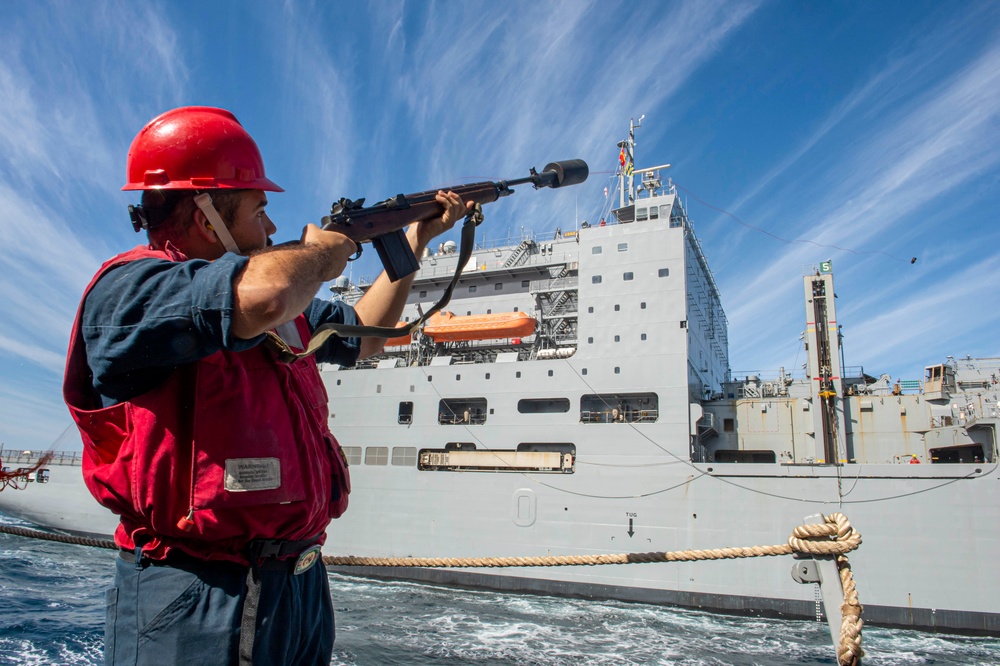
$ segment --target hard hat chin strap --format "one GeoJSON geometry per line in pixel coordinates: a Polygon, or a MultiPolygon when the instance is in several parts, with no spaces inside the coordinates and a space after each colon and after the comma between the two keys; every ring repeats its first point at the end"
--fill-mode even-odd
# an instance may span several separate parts
{"type": "Polygon", "coordinates": [[[194,201],[198,207],[206,217],[211,225],[213,230],[227,251],[236,254],[240,254],[239,248],[232,237],[221,217],[213,205],[211,197],[208,193],[202,193],[194,196],[194,201]]]}

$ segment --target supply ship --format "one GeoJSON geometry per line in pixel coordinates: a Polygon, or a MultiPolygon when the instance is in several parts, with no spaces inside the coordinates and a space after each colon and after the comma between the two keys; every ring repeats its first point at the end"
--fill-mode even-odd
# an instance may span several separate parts
{"type": "MultiPolygon", "coordinates": [[[[1000,634],[1000,580],[995,556],[1000,550],[1000,488],[996,447],[999,358],[948,358],[925,370],[923,381],[900,381],[843,364],[831,262],[821,262],[803,276],[805,369],[733,377],[728,356],[728,326],[719,289],[676,187],[661,178],[665,167],[631,169],[619,172],[617,204],[598,222],[565,232],[533,233],[502,243],[480,242],[464,267],[446,312],[431,318],[420,333],[390,340],[384,353],[350,368],[321,367],[330,403],[330,425],[350,461],[353,487],[349,511],[329,527],[325,553],[334,555],[452,557],[570,555],[683,550],[782,543],[807,514],[843,512],[863,537],[863,546],[850,555],[867,622],[937,631],[1000,634]]],[[[670,604],[718,611],[813,618],[819,613],[818,586],[793,582],[787,559],[761,558],[724,561],[512,569],[365,568],[363,574],[493,589],[670,604]]],[[[0,496],[0,511],[66,532],[111,535],[116,518],[93,502],[82,483],[78,458],[57,458],[0,496]]],[[[424,257],[403,314],[411,322],[438,300],[460,266],[453,242],[424,257]]],[[[367,286],[339,279],[333,296],[353,303],[367,286]]],[[[6,466],[29,464],[39,452],[0,452],[6,466]]],[[[620,145],[632,156],[634,128],[620,145]]]]}

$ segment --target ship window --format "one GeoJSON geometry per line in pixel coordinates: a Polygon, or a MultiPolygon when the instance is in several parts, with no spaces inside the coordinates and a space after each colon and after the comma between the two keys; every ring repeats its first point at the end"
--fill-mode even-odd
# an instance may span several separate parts
{"type": "Polygon", "coordinates": [[[398,412],[398,423],[403,424],[408,424],[412,423],[413,407],[413,402],[407,401],[399,403],[398,412]]]}
{"type": "Polygon", "coordinates": [[[388,464],[389,452],[388,447],[367,447],[365,450],[365,465],[375,465],[384,466],[388,464]]]}
{"type": "Polygon", "coordinates": [[[586,368],[582,368],[581,373],[584,376],[588,374],[588,369],[586,368]]]}
{"type": "Polygon", "coordinates": [[[594,340],[594,338],[592,337],[588,337],[588,344],[593,344],[594,340]]]}
{"type": "Polygon", "coordinates": [[[594,310],[593,306],[589,306],[591,307],[588,307],[588,313],[592,314],[593,312],[594,314],[594,310]]]}
{"type": "Polygon", "coordinates": [[[649,219],[658,219],[659,215],[659,209],[656,205],[649,208],[649,219]]]}
{"type": "Polygon", "coordinates": [[[623,242],[618,244],[617,248],[618,252],[627,252],[629,248],[629,246],[627,242],[623,242]]]}
{"type": "Polygon", "coordinates": [[[724,432],[735,432],[735,426],[734,419],[730,418],[724,418],[723,423],[723,428],[724,432]]]}
{"type": "Polygon", "coordinates": [[[593,394],[581,396],[581,423],[650,423],[658,420],[658,396],[654,393],[638,393],[616,394],[593,394]]]}
{"type": "Polygon", "coordinates": [[[488,308],[486,314],[490,314],[492,313],[492,309],[490,308],[488,308]]]}
{"type": "Polygon", "coordinates": [[[495,283],[494,288],[496,291],[502,290],[503,286],[503,283],[497,282],[499,283],[495,283]]]}
{"type": "Polygon", "coordinates": [[[528,280],[523,280],[521,284],[522,287],[524,288],[528,288],[530,285],[530,281],[528,280]]]}
{"type": "Polygon", "coordinates": [[[427,381],[430,382],[432,381],[433,377],[432,375],[428,375],[427,377],[427,381]]]}
{"type": "Polygon", "coordinates": [[[646,302],[641,302],[640,305],[640,309],[646,309],[647,305],[646,306],[646,302]]]}
{"type": "Polygon", "coordinates": [[[623,280],[626,281],[632,281],[634,278],[634,273],[630,271],[629,272],[625,272],[623,275],[623,280]]]}
{"type": "Polygon", "coordinates": [[[427,291],[425,290],[423,290],[419,292],[419,297],[421,298],[425,298],[427,295],[427,291]]]}
{"type": "Polygon", "coordinates": [[[776,463],[776,453],[772,450],[741,450],[724,449],[715,451],[714,456],[714,462],[723,463],[746,463],[769,464],[776,463]]]}
{"type": "Polygon", "coordinates": [[[538,398],[536,399],[522,399],[518,401],[518,412],[524,414],[553,413],[565,413],[569,411],[570,407],[570,402],[568,398],[538,398]]]}
{"type": "Polygon", "coordinates": [[[486,373],[485,374],[485,379],[489,380],[491,376],[492,375],[488,372],[486,373]]]}
{"type": "Polygon", "coordinates": [[[640,337],[642,341],[648,340],[647,339],[647,335],[646,333],[642,333],[640,337]]]}
{"type": "Polygon", "coordinates": [[[518,371],[516,373],[516,378],[521,378],[521,373],[522,372],[518,371]]]}
{"type": "Polygon", "coordinates": [[[602,253],[602,247],[600,246],[594,246],[592,249],[592,254],[597,255],[602,253]]]}
{"type": "Polygon", "coordinates": [[[975,463],[982,463],[985,459],[984,455],[983,444],[968,444],[930,449],[930,460],[932,464],[975,463]]]}
{"type": "Polygon", "coordinates": [[[554,375],[554,371],[550,369],[547,373],[549,377],[552,377],[554,375]]]}
{"type": "Polygon", "coordinates": [[[616,366],[614,369],[614,373],[616,374],[620,374],[620,367],[616,366]]]}
{"type": "Polygon", "coordinates": [[[461,374],[456,374],[456,381],[461,381],[461,374]]]}
{"type": "Polygon", "coordinates": [[[668,217],[670,213],[670,206],[668,205],[660,205],[659,208],[660,215],[663,217],[668,217]]]}
{"type": "Polygon", "coordinates": [[[514,307],[513,310],[514,312],[518,312],[519,310],[519,308],[518,307],[514,307]]]}
{"type": "Polygon", "coordinates": [[[594,275],[592,278],[592,283],[595,284],[600,284],[602,281],[602,276],[600,275],[594,275]]]}
{"type": "Polygon", "coordinates": [[[476,292],[477,288],[477,286],[475,285],[470,285],[468,289],[469,293],[472,293],[476,292]]]}
{"type": "Polygon", "coordinates": [[[417,453],[416,447],[393,447],[392,452],[391,464],[394,466],[403,466],[412,467],[416,465],[417,453]]]}
{"type": "Polygon", "coordinates": [[[646,220],[648,217],[648,208],[636,208],[636,214],[635,219],[638,221],[646,220]]]}
{"type": "Polygon", "coordinates": [[[687,327],[687,321],[685,320],[683,320],[679,322],[681,330],[682,329],[686,329],[687,327]]]}
{"type": "Polygon", "coordinates": [[[614,338],[614,342],[620,342],[620,335],[615,335],[614,338]]]}
{"type": "Polygon", "coordinates": [[[338,386],[340,386],[342,381],[343,380],[337,379],[336,384],[338,386]]]}
{"type": "Polygon", "coordinates": [[[620,311],[620,304],[615,304],[614,309],[616,312],[620,311]]]}
{"type": "Polygon", "coordinates": [[[660,268],[658,271],[658,277],[665,277],[669,276],[669,268],[660,268]]]}
{"type": "Polygon", "coordinates": [[[361,464],[362,460],[362,448],[355,446],[343,446],[342,450],[347,460],[349,466],[353,465],[356,466],[361,464]]]}
{"type": "Polygon", "coordinates": [[[440,424],[455,425],[459,424],[470,425],[480,425],[486,422],[487,402],[486,398],[454,398],[452,399],[442,399],[439,403],[439,413],[438,420],[440,424]]]}

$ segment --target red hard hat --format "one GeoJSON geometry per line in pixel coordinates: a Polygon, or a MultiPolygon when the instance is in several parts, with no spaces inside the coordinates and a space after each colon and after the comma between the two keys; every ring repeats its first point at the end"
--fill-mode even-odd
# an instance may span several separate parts
{"type": "Polygon", "coordinates": [[[179,189],[254,189],[279,192],[284,190],[265,176],[263,160],[257,145],[231,112],[211,107],[181,107],[161,114],[148,123],[133,140],[127,158],[127,183],[122,190],[179,189]]]}

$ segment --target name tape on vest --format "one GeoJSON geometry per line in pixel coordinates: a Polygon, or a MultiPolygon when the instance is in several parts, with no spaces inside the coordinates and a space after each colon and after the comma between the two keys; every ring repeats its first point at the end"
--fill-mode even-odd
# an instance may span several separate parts
{"type": "Polygon", "coordinates": [[[227,459],[225,467],[225,490],[232,492],[241,492],[276,489],[280,487],[281,483],[280,461],[276,458],[242,458],[240,459],[227,459]]]}

